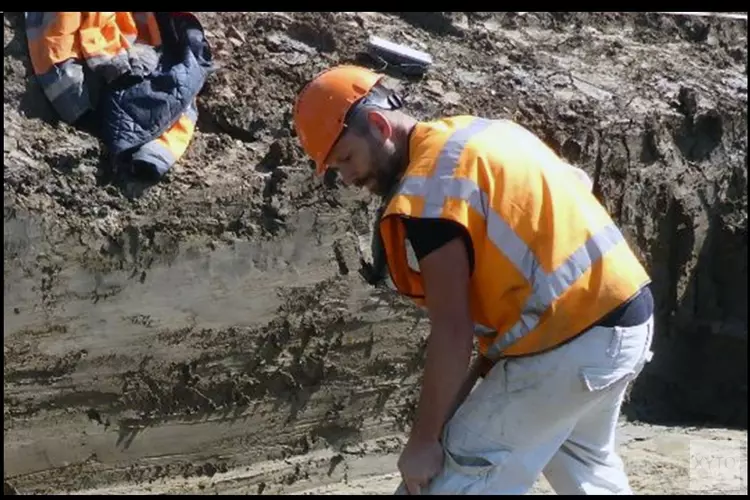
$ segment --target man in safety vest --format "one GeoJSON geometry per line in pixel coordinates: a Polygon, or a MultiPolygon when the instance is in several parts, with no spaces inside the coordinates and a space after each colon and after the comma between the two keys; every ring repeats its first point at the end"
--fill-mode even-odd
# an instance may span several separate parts
{"type": "Polygon", "coordinates": [[[318,174],[335,166],[346,184],[364,187],[387,200],[378,226],[391,279],[397,290],[426,308],[431,323],[420,399],[410,436],[398,462],[405,489],[412,494],[472,493],[523,494],[542,473],[559,494],[631,493],[628,480],[615,447],[615,431],[625,390],[649,359],[653,325],[653,299],[649,289],[650,279],[605,209],[591,193],[591,183],[584,172],[567,164],[532,133],[513,122],[462,115],[423,123],[401,112],[401,98],[382,84],[382,76],[362,67],[343,65],[320,73],[300,91],[294,106],[294,123],[301,145],[316,162],[318,174]],[[479,362],[469,366],[475,337],[479,348],[479,362]],[[409,246],[419,265],[409,263],[409,246]]]}

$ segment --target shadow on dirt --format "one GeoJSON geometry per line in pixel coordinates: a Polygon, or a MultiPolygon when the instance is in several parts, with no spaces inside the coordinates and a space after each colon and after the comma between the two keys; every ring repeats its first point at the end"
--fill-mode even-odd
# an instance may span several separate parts
{"type": "Polygon", "coordinates": [[[149,428],[161,426],[165,424],[174,424],[176,419],[185,424],[192,424],[210,421],[217,424],[244,422],[253,414],[260,403],[256,402],[251,410],[249,405],[242,405],[217,411],[198,411],[189,415],[181,414],[178,419],[166,417],[158,418],[127,418],[118,420],[117,440],[116,438],[115,446],[124,450],[129,449],[138,435],[149,428]]]}
{"type": "MultiPolygon", "coordinates": [[[[322,380],[313,385],[304,387],[299,385],[282,391],[274,390],[273,396],[269,390],[264,391],[271,400],[264,403],[263,399],[256,396],[248,397],[244,402],[226,406],[222,408],[196,407],[189,414],[182,409],[178,415],[167,415],[155,417],[129,418],[120,418],[117,423],[117,435],[115,446],[124,450],[129,449],[141,433],[148,429],[176,423],[192,424],[210,422],[217,424],[233,424],[251,421],[262,410],[267,411],[267,404],[271,402],[271,412],[281,414],[287,413],[286,425],[295,425],[315,393],[322,388],[322,380]]],[[[354,441],[360,437],[360,416],[346,414],[346,407],[343,401],[333,403],[322,419],[310,428],[310,434],[315,437],[321,437],[332,445],[354,441]]],[[[371,410],[372,415],[379,415],[385,412],[388,401],[396,390],[397,386],[389,386],[379,389],[374,406],[371,410]]],[[[110,422],[95,409],[90,409],[87,413],[88,418],[109,428],[110,422]]],[[[209,405],[214,404],[205,397],[209,405]]]]}
{"type": "MultiPolygon", "coordinates": [[[[673,309],[672,317],[663,312],[657,320],[653,350],[656,354],[632,388],[630,401],[623,410],[628,419],[660,424],[695,425],[706,427],[717,426],[748,429],[747,399],[747,227],[730,227],[715,209],[709,213],[708,231],[682,300],[673,309]]],[[[691,247],[692,231],[688,230],[684,236],[674,234],[671,240],[674,267],[680,259],[674,252],[691,247]]],[[[678,280],[674,279],[669,294],[676,301],[678,280]]],[[[670,221],[666,222],[678,227],[679,217],[670,221]]]]}
{"type": "Polygon", "coordinates": [[[393,12],[399,17],[414,27],[422,29],[440,36],[460,36],[463,32],[456,27],[451,19],[441,12],[393,12]]]}
{"type": "Polygon", "coordinates": [[[352,57],[343,59],[342,63],[354,64],[369,68],[376,72],[381,73],[390,77],[412,83],[417,82],[423,79],[422,74],[415,74],[407,70],[403,69],[397,65],[389,64],[385,61],[365,52],[359,52],[352,57]]]}

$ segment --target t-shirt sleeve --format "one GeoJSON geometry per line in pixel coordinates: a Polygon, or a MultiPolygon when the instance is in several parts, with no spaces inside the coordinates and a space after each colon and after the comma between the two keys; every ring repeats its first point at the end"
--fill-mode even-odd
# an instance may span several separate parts
{"type": "Polygon", "coordinates": [[[467,230],[458,223],[444,219],[426,219],[407,217],[402,218],[406,231],[407,238],[410,242],[415,254],[416,258],[420,260],[449,242],[458,237],[462,238],[466,249],[469,262],[470,273],[473,273],[474,265],[474,255],[472,242],[467,230]]]}

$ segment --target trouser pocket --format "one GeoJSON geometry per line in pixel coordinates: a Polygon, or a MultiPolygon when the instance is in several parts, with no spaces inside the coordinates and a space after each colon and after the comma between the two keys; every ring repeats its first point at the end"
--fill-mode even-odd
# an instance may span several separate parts
{"type": "Polygon", "coordinates": [[[588,352],[589,359],[580,370],[585,387],[590,391],[603,390],[624,379],[633,380],[638,376],[644,367],[652,358],[651,346],[653,334],[653,317],[648,321],[640,325],[629,327],[615,327],[607,329],[610,335],[608,346],[604,352],[588,352]]]}
{"type": "Polygon", "coordinates": [[[634,370],[630,369],[612,369],[592,367],[585,367],[581,369],[581,377],[585,386],[588,391],[597,391],[606,389],[623,379],[632,380],[636,374],[634,370]]]}
{"type": "Polygon", "coordinates": [[[510,454],[510,450],[500,450],[478,453],[474,453],[467,455],[449,450],[445,448],[445,466],[450,468],[455,471],[468,477],[486,475],[501,465],[510,454]]]}
{"type": "Polygon", "coordinates": [[[510,450],[499,449],[495,450],[478,452],[470,452],[451,450],[447,446],[444,450],[444,464],[442,472],[431,481],[425,493],[432,494],[475,494],[485,492],[487,488],[488,480],[499,471],[511,454],[510,450]]]}

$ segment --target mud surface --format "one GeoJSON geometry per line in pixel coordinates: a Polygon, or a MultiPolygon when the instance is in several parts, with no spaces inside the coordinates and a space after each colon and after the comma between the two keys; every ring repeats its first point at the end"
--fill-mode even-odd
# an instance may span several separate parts
{"type": "MultiPolygon", "coordinates": [[[[184,159],[156,186],[113,176],[106,152],[90,135],[58,122],[31,75],[20,16],[4,12],[4,471],[6,480],[21,492],[77,491],[234,474],[250,466],[258,479],[242,492],[273,492],[304,479],[304,466],[273,474],[260,465],[316,459],[335,470],[334,456],[359,453],[371,469],[380,455],[398,452],[398,437],[413,410],[427,324],[422,313],[386,289],[367,286],[359,274],[376,205],[366,194],[343,188],[335,179],[315,179],[294,138],[290,118],[294,94],[312,74],[334,63],[357,61],[368,34],[381,36],[431,52],[437,63],[421,81],[390,72],[413,113],[422,119],[461,113],[517,119],[593,177],[596,190],[652,273],[658,311],[654,359],[632,391],[625,415],[642,423],[747,426],[747,21],[638,14],[348,13],[201,13],[219,68],[200,98],[199,129],[184,159]]],[[[383,474],[394,474],[394,462],[385,460],[383,474]]]]}

